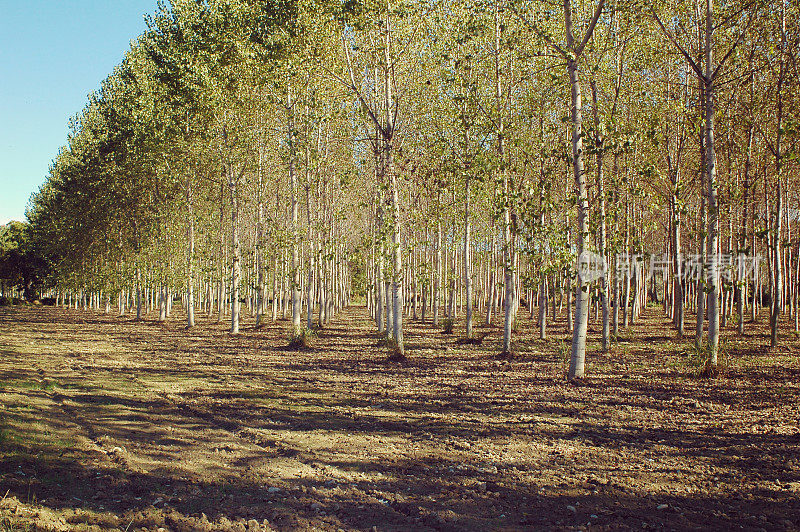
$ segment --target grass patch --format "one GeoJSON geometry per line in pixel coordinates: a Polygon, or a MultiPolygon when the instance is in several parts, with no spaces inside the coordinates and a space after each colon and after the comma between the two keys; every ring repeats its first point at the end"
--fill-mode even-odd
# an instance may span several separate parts
{"type": "Polygon", "coordinates": [[[441,323],[442,331],[443,334],[453,334],[454,328],[455,323],[453,319],[449,318],[444,318],[441,323]]]}
{"type": "Polygon", "coordinates": [[[37,379],[17,379],[6,382],[11,387],[23,390],[52,391],[58,384],[57,382],[49,379],[35,380],[37,379]]]}
{"type": "Polygon", "coordinates": [[[0,518],[0,532],[16,532],[25,531],[25,532],[33,530],[31,523],[24,523],[16,519],[15,515],[5,515],[0,518]]]}
{"type": "Polygon", "coordinates": [[[683,350],[685,366],[692,375],[699,378],[714,378],[724,373],[727,366],[727,342],[721,341],[717,350],[717,364],[712,364],[711,348],[706,343],[699,347],[693,343],[683,350]]]}
{"type": "Polygon", "coordinates": [[[295,335],[290,341],[288,345],[288,349],[293,350],[310,350],[312,347],[312,339],[317,335],[314,331],[305,327],[303,327],[298,335],[295,335]]]}

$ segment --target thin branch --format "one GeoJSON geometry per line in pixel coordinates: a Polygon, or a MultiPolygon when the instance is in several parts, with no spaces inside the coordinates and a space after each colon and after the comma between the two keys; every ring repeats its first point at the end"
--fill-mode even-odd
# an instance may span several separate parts
{"type": "Polygon", "coordinates": [[[699,65],[695,62],[686,50],[680,45],[675,38],[667,29],[655,11],[655,9],[651,7],[651,13],[664,34],[673,45],[677,48],[700,79],[707,83],[707,81],[703,72],[699,65]]]}
{"type": "Polygon", "coordinates": [[[531,30],[546,42],[557,52],[564,58],[568,58],[568,53],[561,47],[555,41],[550,35],[545,32],[534,23],[528,20],[517,10],[512,1],[508,3],[508,6],[515,15],[531,30]]]}
{"type": "Polygon", "coordinates": [[[600,0],[596,8],[595,12],[588,28],[581,43],[575,50],[576,58],[580,56],[591,37],[601,14],[603,8],[605,4],[605,0],[600,0]]]}
{"type": "Polygon", "coordinates": [[[715,79],[719,71],[735,50],[742,41],[750,26],[752,22],[753,18],[748,16],[748,23],[746,24],[738,38],[728,51],[723,57],[711,75],[711,80],[715,79]]]}
{"type": "Polygon", "coordinates": [[[345,54],[346,62],[350,78],[350,85],[344,84],[355,93],[359,100],[366,110],[376,128],[380,131],[381,135],[385,135],[386,133],[380,122],[356,85],[354,73],[352,66],[352,62],[349,49],[344,32],[342,34],[343,47],[345,54]]]}

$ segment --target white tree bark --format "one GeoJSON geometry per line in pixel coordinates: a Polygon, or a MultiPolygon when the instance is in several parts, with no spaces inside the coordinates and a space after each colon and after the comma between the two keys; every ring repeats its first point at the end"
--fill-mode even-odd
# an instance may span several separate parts
{"type": "Polygon", "coordinates": [[[707,253],[709,260],[709,267],[708,278],[709,283],[708,300],[708,338],[710,353],[710,366],[717,366],[720,321],[719,308],[720,282],[719,271],[719,208],[717,194],[716,158],[714,133],[715,125],[715,97],[716,91],[713,61],[713,0],[706,0],[705,82],[705,134],[706,168],[708,192],[707,253]]]}
{"type": "Polygon", "coordinates": [[[229,183],[231,198],[231,236],[232,258],[230,300],[231,308],[231,333],[236,334],[239,332],[240,310],[240,290],[241,268],[240,262],[241,258],[241,252],[239,236],[238,218],[239,214],[238,181],[238,177],[235,173],[234,168],[229,164],[228,173],[229,183]]]}
{"type": "Polygon", "coordinates": [[[191,174],[187,174],[187,215],[188,221],[187,234],[188,246],[187,269],[187,327],[195,327],[195,322],[194,280],[194,260],[195,246],[194,225],[193,194],[191,174]]]}
{"type": "Polygon", "coordinates": [[[299,213],[298,182],[295,167],[295,155],[293,103],[292,87],[290,83],[287,90],[287,109],[288,117],[287,121],[289,154],[289,166],[288,170],[291,189],[291,233],[292,237],[291,250],[291,277],[290,281],[292,316],[292,338],[296,340],[301,336],[301,310],[299,242],[300,238],[298,218],[299,213]]]}
{"type": "Polygon", "coordinates": [[[465,221],[463,251],[463,269],[465,293],[466,317],[466,338],[472,338],[473,334],[473,291],[471,273],[471,244],[470,195],[470,182],[469,175],[465,175],[465,221]]]}
{"type": "MultiPolygon", "coordinates": [[[[593,18],[580,44],[576,44],[574,39],[571,0],[564,0],[564,15],[567,49],[566,58],[571,90],[571,109],[573,172],[576,187],[578,232],[576,246],[580,264],[584,252],[588,250],[588,237],[589,231],[588,222],[589,208],[584,165],[584,155],[582,127],[582,111],[581,88],[578,69],[578,60],[591,36],[604,6],[604,0],[600,0],[596,7],[593,18]]],[[[589,284],[582,274],[582,270],[579,266],[576,281],[576,289],[575,320],[573,330],[570,364],[568,375],[569,380],[583,377],[584,373],[589,305],[589,284]]]]}

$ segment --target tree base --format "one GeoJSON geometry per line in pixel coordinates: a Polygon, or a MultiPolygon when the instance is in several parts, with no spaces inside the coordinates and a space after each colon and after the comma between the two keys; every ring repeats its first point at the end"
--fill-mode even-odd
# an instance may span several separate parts
{"type": "Polygon", "coordinates": [[[393,338],[387,338],[385,344],[388,348],[390,352],[388,360],[392,362],[402,362],[407,360],[403,349],[402,351],[393,338]]]}
{"type": "Polygon", "coordinates": [[[453,334],[454,328],[454,321],[448,318],[442,321],[442,334],[453,334]]]}
{"type": "Polygon", "coordinates": [[[407,361],[407,358],[404,353],[402,353],[398,350],[395,349],[388,357],[388,361],[393,362],[403,362],[407,361]]]}
{"type": "Polygon", "coordinates": [[[709,363],[706,363],[702,370],[699,373],[699,377],[705,379],[712,379],[717,377],[722,374],[720,367],[717,365],[713,365],[709,363]]]}
{"type": "Polygon", "coordinates": [[[291,339],[287,347],[290,350],[299,351],[303,351],[310,350],[311,346],[309,340],[309,334],[303,333],[291,339]]]}

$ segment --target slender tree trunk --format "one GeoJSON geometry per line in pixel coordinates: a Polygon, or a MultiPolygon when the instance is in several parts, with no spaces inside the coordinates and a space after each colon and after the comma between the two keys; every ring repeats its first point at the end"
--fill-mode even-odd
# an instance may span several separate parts
{"type": "Polygon", "coordinates": [[[473,334],[473,293],[471,273],[471,245],[470,247],[471,235],[470,204],[470,180],[468,174],[465,178],[465,220],[464,237],[463,260],[463,265],[466,306],[466,338],[472,338],[473,334]]]}
{"type": "MultiPolygon", "coordinates": [[[[578,231],[576,238],[576,246],[580,264],[585,260],[584,253],[588,247],[588,199],[584,166],[584,154],[582,128],[582,113],[581,90],[576,59],[569,59],[567,65],[570,79],[571,91],[572,151],[574,177],[576,187],[578,231]]],[[[589,298],[589,284],[580,266],[576,278],[575,299],[575,320],[573,330],[570,365],[568,375],[569,380],[583,377],[584,373],[588,324],[589,298]]],[[[568,22],[567,29],[568,39],[571,40],[572,29],[571,25],[570,0],[565,0],[565,17],[568,22]]]]}
{"type": "Polygon", "coordinates": [[[800,291],[797,284],[800,279],[800,241],[796,248],[795,271],[794,269],[795,275],[793,286],[793,305],[795,310],[794,317],[794,332],[800,332],[800,309],[797,307],[800,303],[800,291]]]}
{"type": "MultiPolygon", "coordinates": [[[[696,312],[695,337],[695,344],[698,348],[702,346],[703,340],[704,323],[706,312],[705,306],[706,296],[705,284],[702,273],[695,284],[696,296],[695,310],[696,312]]],[[[700,259],[705,264],[706,251],[706,236],[704,233],[700,239],[700,259]]],[[[706,205],[705,194],[701,200],[701,210],[699,224],[706,225],[706,205]]]]}
{"type": "Polygon", "coordinates": [[[298,188],[298,181],[295,166],[294,124],[292,88],[290,84],[287,93],[287,105],[288,119],[287,123],[289,151],[289,165],[288,170],[291,189],[291,232],[292,236],[291,251],[291,288],[292,326],[292,338],[297,339],[302,335],[301,324],[300,262],[299,253],[300,237],[298,219],[299,211],[298,188]]]}
{"type": "Polygon", "coordinates": [[[265,235],[263,187],[263,146],[259,146],[258,157],[257,180],[257,194],[258,202],[257,206],[256,249],[255,251],[256,255],[256,275],[257,285],[256,318],[255,323],[256,327],[261,326],[263,322],[266,309],[266,280],[265,263],[264,259],[265,255],[265,235]]]}
{"type": "Polygon", "coordinates": [[[672,246],[674,271],[673,286],[673,320],[677,328],[679,338],[684,335],[685,320],[684,319],[684,306],[685,296],[684,291],[685,283],[683,271],[683,256],[681,250],[681,225],[678,199],[677,196],[677,172],[673,183],[672,210],[673,221],[672,224],[672,246]]]}
{"type": "Polygon", "coordinates": [[[505,294],[504,303],[504,326],[502,348],[502,353],[511,356],[511,345],[514,316],[515,289],[513,268],[515,251],[512,237],[511,216],[509,205],[510,198],[509,181],[505,158],[503,98],[503,79],[500,64],[500,51],[503,25],[500,20],[499,6],[495,2],[495,96],[497,116],[497,152],[500,163],[500,171],[502,175],[503,223],[503,253],[504,285],[505,294]]]}
{"type": "Polygon", "coordinates": [[[135,283],[136,285],[135,289],[136,293],[136,319],[137,321],[142,319],[142,282],[141,269],[137,265],[135,273],[135,283]]]}
{"type": "Polygon", "coordinates": [[[219,261],[217,291],[217,321],[221,322],[223,318],[224,292],[224,283],[226,259],[224,248],[225,243],[224,236],[224,219],[225,215],[224,210],[224,181],[220,186],[219,219],[219,261]]]}
{"type": "Polygon", "coordinates": [[[312,225],[311,203],[310,196],[310,184],[311,172],[309,171],[310,159],[308,152],[310,148],[306,147],[306,183],[305,187],[306,197],[306,207],[308,251],[306,299],[307,328],[310,332],[313,328],[314,292],[314,272],[316,265],[316,249],[312,225]]]}
{"type": "MultiPolygon", "coordinates": [[[[707,253],[708,245],[707,199],[708,187],[707,181],[708,173],[706,134],[707,123],[705,124],[699,138],[700,158],[701,199],[700,216],[698,223],[698,231],[701,235],[699,241],[699,252],[702,272],[696,282],[696,315],[695,344],[698,349],[702,347],[703,341],[704,322],[706,315],[706,276],[707,272],[706,265],[709,258],[707,253]]],[[[702,117],[705,121],[707,115],[706,111],[707,99],[705,93],[706,87],[703,79],[698,79],[698,88],[702,117]]],[[[700,7],[696,4],[697,17],[700,21],[700,7]]]]}
{"type": "MultiPolygon", "coordinates": [[[[619,334],[619,313],[621,302],[620,291],[621,293],[621,281],[619,277],[620,268],[619,259],[619,252],[613,258],[612,277],[613,289],[612,335],[615,340],[619,334]]],[[[619,202],[619,183],[618,179],[619,173],[619,161],[620,155],[619,151],[615,151],[613,160],[612,171],[613,201],[616,206],[619,202]]],[[[619,234],[619,211],[618,206],[614,209],[613,220],[613,229],[612,234],[619,234]]]]}
{"type": "Polygon", "coordinates": [[[621,305],[623,314],[623,328],[628,329],[630,322],[630,303],[631,283],[633,272],[635,267],[630,241],[630,229],[629,225],[630,217],[630,201],[628,192],[626,190],[625,197],[625,237],[624,248],[627,255],[627,263],[624,272],[622,301],[621,305]]]}
{"type": "Polygon", "coordinates": [[[493,224],[489,227],[492,232],[490,248],[487,258],[488,266],[487,306],[485,320],[485,325],[487,326],[491,325],[492,318],[496,307],[496,294],[497,282],[495,262],[496,248],[496,243],[494,231],[494,226],[493,224]]]}
{"type": "Polygon", "coordinates": [[[442,276],[442,243],[443,245],[442,224],[440,218],[437,222],[436,258],[435,278],[434,282],[433,301],[432,305],[433,311],[433,327],[439,327],[439,313],[441,296],[442,276]]]}
{"type": "Polygon", "coordinates": [[[448,298],[447,315],[449,320],[454,323],[456,318],[457,279],[458,271],[457,250],[455,244],[455,231],[453,230],[449,235],[448,256],[448,274],[447,276],[449,281],[448,286],[448,298]]]}
{"type": "Polygon", "coordinates": [[[159,284],[158,300],[159,312],[158,321],[163,322],[166,318],[166,289],[165,284],[162,272],[162,278],[159,284]]]}
{"type": "Polygon", "coordinates": [[[393,232],[392,248],[393,264],[392,295],[393,303],[393,331],[397,357],[405,358],[405,351],[403,333],[402,297],[403,292],[401,236],[401,227],[398,186],[395,173],[392,164],[391,151],[387,149],[386,158],[386,168],[390,178],[390,186],[393,232]]]}
{"type": "Polygon", "coordinates": [[[231,198],[231,241],[232,252],[231,287],[230,295],[231,299],[231,333],[236,334],[239,332],[240,303],[239,299],[240,293],[241,265],[240,266],[241,252],[239,237],[238,216],[239,205],[238,202],[238,176],[235,175],[233,168],[229,165],[229,183],[231,198]]]}
{"type": "Polygon", "coordinates": [[[706,71],[705,104],[705,129],[706,167],[708,194],[707,254],[709,258],[710,269],[709,273],[708,314],[708,338],[710,353],[710,365],[714,368],[717,364],[720,320],[719,309],[720,286],[719,267],[719,208],[717,196],[716,158],[714,137],[715,129],[715,105],[716,89],[713,70],[713,0],[706,0],[706,31],[705,54],[706,71]]]}
{"type": "Polygon", "coordinates": [[[411,258],[412,262],[410,272],[413,297],[412,302],[412,309],[413,311],[412,318],[415,322],[418,318],[419,298],[418,275],[418,257],[417,255],[418,251],[416,243],[415,244],[412,251],[411,258]]]}
{"type": "Polygon", "coordinates": [[[547,335],[546,333],[547,311],[547,289],[548,291],[547,277],[543,275],[539,284],[538,297],[538,315],[539,337],[541,339],[546,339],[547,335]]]}
{"type": "Polygon", "coordinates": [[[385,320],[386,328],[386,336],[388,340],[394,338],[393,328],[394,324],[394,320],[393,316],[394,310],[392,298],[392,271],[391,273],[392,265],[388,251],[387,254],[387,259],[389,259],[389,264],[384,271],[383,276],[383,293],[384,297],[383,304],[385,308],[386,316],[385,320]]]}
{"type": "Polygon", "coordinates": [[[599,211],[598,244],[599,254],[603,264],[603,270],[600,279],[599,291],[600,303],[602,310],[602,325],[601,348],[604,353],[610,350],[610,327],[608,297],[608,272],[605,266],[607,262],[606,243],[606,212],[603,169],[604,139],[600,131],[599,115],[596,85],[592,79],[591,84],[596,135],[596,174],[597,198],[599,211]]]}
{"type": "Polygon", "coordinates": [[[776,138],[774,149],[776,184],[774,243],[772,267],[774,271],[774,291],[770,316],[770,347],[777,347],[779,319],[783,297],[783,264],[782,257],[783,253],[782,236],[783,202],[782,147],[783,125],[783,85],[785,74],[786,29],[785,20],[785,2],[781,0],[781,36],[780,69],[778,77],[776,90],[777,106],[777,117],[776,138]]]}
{"type": "Polygon", "coordinates": [[[191,328],[195,326],[194,276],[194,254],[195,250],[194,223],[193,192],[191,174],[187,174],[187,195],[188,223],[187,234],[188,246],[187,269],[187,327],[191,328]]]}

